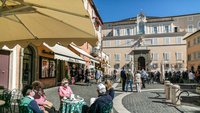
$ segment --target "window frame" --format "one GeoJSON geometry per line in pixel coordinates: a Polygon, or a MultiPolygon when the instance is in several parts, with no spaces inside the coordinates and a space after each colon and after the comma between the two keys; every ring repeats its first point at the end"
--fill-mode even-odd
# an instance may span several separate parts
{"type": "Polygon", "coordinates": [[[166,45],[170,44],[170,37],[164,37],[164,45],[166,45]],[[167,44],[167,42],[168,42],[168,43],[167,44]]]}
{"type": "Polygon", "coordinates": [[[181,61],[182,59],[182,53],[180,52],[176,52],[175,56],[176,54],[176,59],[177,61],[181,61]]]}
{"type": "Polygon", "coordinates": [[[181,44],[182,42],[182,38],[180,37],[176,37],[176,44],[181,44]],[[179,43],[179,41],[180,41],[180,42],[179,43]]]}
{"type": "Polygon", "coordinates": [[[121,54],[118,53],[114,54],[115,61],[120,61],[120,55],[121,54]],[[118,59],[117,57],[118,55],[118,59]]]}

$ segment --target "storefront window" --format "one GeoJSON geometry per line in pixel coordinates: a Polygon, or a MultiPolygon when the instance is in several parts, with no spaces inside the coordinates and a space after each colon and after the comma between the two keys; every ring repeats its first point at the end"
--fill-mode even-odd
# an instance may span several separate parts
{"type": "Polygon", "coordinates": [[[55,75],[56,73],[56,61],[52,59],[41,57],[40,56],[40,60],[41,68],[40,66],[41,72],[40,70],[41,74],[40,72],[40,78],[51,78],[57,76],[55,75]]]}

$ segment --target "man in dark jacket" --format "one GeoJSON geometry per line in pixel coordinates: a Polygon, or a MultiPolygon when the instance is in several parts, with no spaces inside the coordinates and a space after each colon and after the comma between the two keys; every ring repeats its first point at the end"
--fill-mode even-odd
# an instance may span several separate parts
{"type": "Polygon", "coordinates": [[[125,87],[126,79],[126,73],[123,67],[122,70],[120,73],[122,85],[122,91],[125,91],[125,87]]]}
{"type": "Polygon", "coordinates": [[[40,109],[37,103],[34,99],[33,96],[34,98],[35,93],[32,89],[32,87],[31,86],[27,86],[24,88],[23,95],[26,97],[23,97],[20,101],[20,106],[24,106],[28,107],[28,109],[33,111],[35,113],[44,113],[44,109],[42,110],[40,109]]]}
{"type": "Polygon", "coordinates": [[[112,97],[110,95],[106,94],[106,88],[101,82],[97,87],[98,97],[92,105],[90,106],[89,111],[88,113],[104,113],[102,112],[104,107],[109,108],[105,110],[109,110],[109,112],[111,111],[112,107],[112,97]]]}

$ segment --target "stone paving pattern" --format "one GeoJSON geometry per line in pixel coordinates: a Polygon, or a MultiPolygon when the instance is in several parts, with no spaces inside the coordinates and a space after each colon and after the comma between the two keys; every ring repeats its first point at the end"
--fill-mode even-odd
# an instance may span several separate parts
{"type": "MultiPolygon", "coordinates": [[[[134,92],[126,96],[122,99],[122,103],[125,108],[132,113],[200,113],[200,109],[195,109],[191,110],[191,107],[185,106],[178,106],[178,107],[165,103],[164,92],[159,90],[155,91],[154,90],[152,91],[146,91],[139,93],[134,92]]],[[[91,96],[92,97],[97,97],[96,86],[95,82],[94,84],[93,82],[92,86],[86,86],[86,84],[84,83],[78,83],[78,85],[70,85],[74,93],[84,98],[87,104],[88,105],[89,105],[91,96]]],[[[45,92],[47,96],[47,99],[51,101],[54,105],[57,111],[59,109],[60,103],[58,93],[58,87],[54,87],[52,88],[46,89],[45,92]]],[[[152,89],[164,89],[163,85],[159,84],[153,84],[149,85],[146,85],[146,86],[145,90],[152,89]]],[[[121,83],[119,83],[115,90],[116,90],[116,95],[114,96],[117,96],[123,93],[127,93],[121,91],[121,83]]],[[[119,113],[114,109],[113,109],[113,113],[119,113]]],[[[198,107],[200,108],[199,106],[195,106],[198,107]]],[[[136,87],[132,88],[135,89],[135,88],[136,87]]]]}
{"type": "MultiPolygon", "coordinates": [[[[84,83],[78,83],[78,85],[70,85],[71,89],[72,89],[73,93],[79,95],[79,96],[84,98],[84,99],[87,104],[88,106],[90,102],[90,98],[93,97],[97,97],[96,84],[93,83],[91,86],[88,86],[84,83]]],[[[54,106],[56,109],[57,110],[58,110],[60,106],[60,102],[58,94],[58,87],[55,87],[47,89],[46,88],[45,92],[48,100],[52,102],[53,102],[54,106]]]]}
{"type": "Polygon", "coordinates": [[[149,92],[144,92],[138,93],[134,93],[124,97],[122,101],[122,102],[126,109],[132,113],[180,113],[176,108],[168,106],[167,104],[163,103],[162,98],[164,97],[160,97],[156,98],[158,95],[155,93],[161,93],[163,92],[151,91],[149,92]]]}

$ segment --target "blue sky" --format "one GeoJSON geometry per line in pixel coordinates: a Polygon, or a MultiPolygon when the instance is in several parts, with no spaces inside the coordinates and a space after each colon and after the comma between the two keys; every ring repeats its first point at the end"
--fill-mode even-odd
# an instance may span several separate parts
{"type": "Polygon", "coordinates": [[[145,15],[150,16],[170,16],[187,14],[196,13],[200,13],[200,0],[93,0],[96,6],[103,21],[106,22],[121,20],[127,18],[131,17],[135,17],[139,12],[143,11],[145,15]]]}

